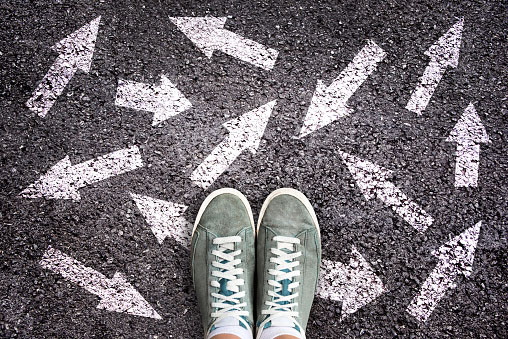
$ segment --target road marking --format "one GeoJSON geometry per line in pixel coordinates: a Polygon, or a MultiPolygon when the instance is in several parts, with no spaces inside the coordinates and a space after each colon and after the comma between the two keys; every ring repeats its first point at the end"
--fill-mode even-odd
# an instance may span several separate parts
{"type": "Polygon", "coordinates": [[[229,55],[266,70],[271,70],[274,66],[279,52],[256,42],[242,37],[223,28],[227,19],[226,17],[170,17],[170,20],[210,59],[214,51],[219,50],[229,55]]]}
{"type": "Polygon", "coordinates": [[[383,60],[386,54],[374,41],[370,40],[333,82],[330,86],[326,87],[322,80],[318,80],[316,89],[313,96],[300,132],[299,139],[331,123],[339,118],[349,115],[351,110],[346,104],[349,99],[376,68],[378,63],[383,60]]]}
{"type": "Polygon", "coordinates": [[[101,299],[96,308],[117,312],[124,312],[138,316],[162,319],[161,317],[140,294],[126,279],[122,273],[116,272],[111,280],[107,277],[91,268],[84,266],[83,264],[62,252],[49,246],[40,263],[42,267],[60,275],[65,279],[80,286],[101,299]]]}
{"type": "Polygon", "coordinates": [[[183,246],[188,248],[190,243],[192,226],[182,214],[187,210],[188,206],[167,201],[156,199],[146,196],[130,193],[131,196],[147,222],[150,226],[153,233],[161,245],[167,236],[171,236],[173,238],[183,246]]]}
{"type": "Polygon", "coordinates": [[[464,20],[462,17],[457,23],[448,30],[446,34],[440,37],[437,42],[428,49],[425,53],[430,59],[430,63],[426,68],[421,78],[420,83],[415,89],[411,97],[406,106],[407,109],[419,115],[425,110],[434,92],[448,67],[456,68],[458,64],[464,20]]]}
{"type": "Polygon", "coordinates": [[[226,139],[215,148],[199,166],[195,169],[191,175],[191,180],[197,185],[206,189],[224,172],[245,149],[249,149],[254,155],[258,148],[269,118],[276,103],[276,99],[235,119],[226,122],[223,126],[230,132],[226,139]]]}
{"type": "Polygon", "coordinates": [[[453,142],[457,143],[456,156],[455,179],[455,187],[477,187],[478,177],[479,159],[480,147],[479,143],[485,143],[489,142],[489,138],[480,118],[477,113],[473,104],[470,103],[446,140],[448,142],[453,142]]]}
{"type": "Polygon", "coordinates": [[[68,155],[52,167],[34,183],[21,192],[20,195],[29,198],[38,198],[43,197],[55,199],[67,199],[80,200],[81,197],[78,190],[91,184],[97,182],[143,167],[141,155],[137,146],[132,147],[116,151],[76,165],[72,165],[68,155]]]}
{"type": "Polygon", "coordinates": [[[374,272],[371,266],[363,257],[353,245],[352,250],[352,256],[348,266],[340,262],[326,260],[322,260],[320,277],[318,287],[318,296],[340,302],[342,302],[341,320],[368,304],[385,292],[385,289],[381,280],[374,272]]]}
{"type": "Polygon", "coordinates": [[[116,94],[115,105],[138,110],[142,110],[154,113],[152,125],[155,126],[171,117],[183,112],[193,106],[170,80],[166,76],[161,75],[160,85],[149,84],[127,80],[120,79],[118,85],[116,94]]]}
{"type": "Polygon", "coordinates": [[[433,218],[413,201],[408,198],[405,194],[392,183],[387,180],[392,174],[392,171],[386,169],[366,160],[364,160],[338,150],[344,162],[355,179],[358,186],[367,200],[372,200],[375,196],[385,204],[389,206],[401,217],[419,232],[422,233],[433,223],[433,218]]]}
{"type": "Polygon", "coordinates": [[[26,103],[26,106],[41,117],[45,117],[57,99],[61,94],[78,69],[84,72],[88,73],[90,70],[99,25],[101,17],[99,16],[62,40],[52,47],[53,50],[59,53],[59,55],[33,93],[26,103]]]}
{"type": "Polygon", "coordinates": [[[432,253],[435,256],[439,259],[439,262],[422,286],[419,294],[415,297],[407,308],[407,312],[422,322],[426,321],[432,313],[441,299],[448,290],[456,287],[455,280],[458,275],[462,274],[467,277],[471,275],[473,268],[474,255],[478,240],[482,222],[480,221],[474,226],[468,229],[432,253]]]}

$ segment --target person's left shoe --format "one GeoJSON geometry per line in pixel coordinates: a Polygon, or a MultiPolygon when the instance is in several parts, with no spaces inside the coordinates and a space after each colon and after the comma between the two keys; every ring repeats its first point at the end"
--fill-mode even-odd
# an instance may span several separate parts
{"type": "Polygon", "coordinates": [[[213,192],[207,197],[201,206],[196,219],[192,235],[191,251],[193,280],[206,339],[219,334],[233,334],[241,338],[252,338],[253,326],[254,282],[255,260],[255,236],[253,216],[248,202],[244,195],[238,191],[230,188],[224,188],[213,192]]]}

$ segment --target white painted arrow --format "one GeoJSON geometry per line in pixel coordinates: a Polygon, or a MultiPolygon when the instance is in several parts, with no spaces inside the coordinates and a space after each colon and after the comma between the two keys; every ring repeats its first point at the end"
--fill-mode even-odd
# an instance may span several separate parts
{"type": "Polygon", "coordinates": [[[389,206],[401,217],[419,232],[422,233],[433,223],[433,218],[414,202],[409,199],[405,194],[392,183],[387,180],[392,174],[391,171],[365,160],[363,160],[349,154],[339,151],[344,162],[355,179],[358,186],[367,200],[370,200],[376,197],[384,203],[389,206]]]}
{"type": "Polygon", "coordinates": [[[454,127],[446,141],[457,143],[456,155],[455,178],[455,187],[477,187],[478,177],[479,159],[480,147],[479,143],[485,143],[489,142],[489,138],[485,129],[475,109],[474,105],[470,103],[459,120],[454,127]]]}
{"type": "Polygon", "coordinates": [[[44,268],[59,274],[64,278],[80,286],[101,299],[97,308],[117,312],[124,312],[135,315],[157,319],[163,319],[140,294],[126,279],[124,275],[118,272],[115,273],[112,279],[108,279],[102,274],[86,266],[62,252],[49,246],[42,259],[39,264],[44,268]]]}
{"type": "Polygon", "coordinates": [[[188,248],[190,243],[192,226],[185,218],[183,214],[188,207],[184,205],[162,200],[156,199],[146,196],[130,193],[132,198],[143,215],[146,221],[151,226],[151,230],[161,245],[167,236],[171,236],[184,247],[188,248]]]}
{"type": "Polygon", "coordinates": [[[474,255],[478,240],[482,222],[480,221],[474,226],[468,229],[432,253],[440,261],[423,284],[419,294],[415,297],[407,308],[407,312],[422,322],[425,322],[433,312],[439,302],[444,296],[448,290],[457,287],[454,282],[460,273],[467,277],[471,275],[473,268],[474,255]]]}
{"type": "Polygon", "coordinates": [[[45,174],[40,179],[19,194],[28,198],[36,198],[43,197],[55,199],[67,199],[80,200],[79,189],[96,182],[134,170],[143,166],[141,155],[137,146],[132,147],[113,152],[109,154],[72,166],[68,155],[56,164],[45,174]]]}
{"type": "Polygon", "coordinates": [[[317,81],[317,86],[300,132],[299,139],[331,123],[339,118],[349,115],[351,110],[346,104],[349,99],[367,78],[376,68],[378,63],[383,60],[386,54],[375,42],[369,40],[359,53],[353,59],[353,60],[327,88],[321,79],[317,81]]]}
{"type": "Polygon", "coordinates": [[[171,17],[170,20],[210,59],[214,51],[219,50],[229,55],[266,70],[272,70],[279,52],[256,42],[242,37],[223,28],[227,19],[226,17],[171,17]]]}
{"type": "Polygon", "coordinates": [[[424,111],[430,100],[434,92],[448,67],[456,68],[458,64],[464,20],[461,18],[457,23],[448,30],[446,34],[439,38],[437,42],[428,49],[425,53],[430,59],[430,63],[426,68],[421,78],[420,83],[416,88],[406,106],[407,109],[419,115],[424,111]]]}
{"type": "Polygon", "coordinates": [[[32,111],[44,118],[47,114],[68,83],[72,78],[78,69],[84,72],[88,73],[90,69],[101,16],[99,16],[62,40],[51,48],[60,54],[59,55],[33,93],[26,103],[26,106],[32,111]]]}
{"type": "Polygon", "coordinates": [[[154,113],[152,125],[155,126],[171,117],[183,112],[191,107],[192,105],[169,79],[165,76],[161,74],[161,83],[157,87],[156,85],[120,79],[118,85],[116,94],[115,105],[134,109],[148,111],[154,113]]]}
{"type": "Polygon", "coordinates": [[[341,321],[348,315],[354,313],[361,308],[374,300],[386,291],[385,290],[382,281],[374,272],[371,266],[363,257],[353,245],[352,250],[352,256],[348,265],[338,262],[327,260],[322,260],[320,278],[318,286],[318,296],[336,301],[342,302],[342,306],[341,321]]]}
{"type": "Polygon", "coordinates": [[[205,189],[209,187],[233,162],[245,149],[248,149],[254,154],[258,148],[266,126],[273,109],[276,103],[276,99],[235,119],[228,121],[223,125],[230,133],[223,142],[219,144],[203,162],[195,169],[191,175],[191,180],[197,185],[205,189]]]}

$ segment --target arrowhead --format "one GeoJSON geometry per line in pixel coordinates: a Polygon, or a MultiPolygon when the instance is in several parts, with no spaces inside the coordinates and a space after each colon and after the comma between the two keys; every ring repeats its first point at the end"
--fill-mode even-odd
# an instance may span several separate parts
{"type": "Polygon", "coordinates": [[[98,32],[99,25],[101,17],[100,16],[80,28],[53,46],[53,49],[61,55],[66,56],[67,61],[76,65],[77,68],[85,72],[89,72],[95,47],[95,44],[98,32]]]}
{"type": "Polygon", "coordinates": [[[179,114],[192,107],[192,105],[169,79],[165,76],[161,74],[161,85],[155,90],[155,94],[158,98],[158,102],[157,109],[154,113],[152,126],[155,126],[171,117],[179,114]]]}
{"type": "Polygon", "coordinates": [[[137,194],[131,193],[131,196],[147,222],[151,226],[151,230],[161,245],[167,236],[171,236],[177,241],[185,247],[189,247],[191,235],[191,226],[184,217],[183,214],[189,206],[174,203],[167,201],[155,199],[147,196],[142,196],[137,194]]]}
{"type": "Polygon", "coordinates": [[[97,308],[101,309],[105,309],[109,311],[122,312],[126,312],[130,314],[157,319],[162,319],[161,317],[139,293],[130,283],[128,283],[123,274],[117,272],[112,279],[108,281],[108,287],[102,296],[97,308]]]}
{"type": "Polygon", "coordinates": [[[472,273],[475,250],[476,248],[480,232],[482,220],[475,225],[466,230],[438,249],[432,252],[432,255],[436,256],[440,262],[446,265],[455,267],[458,272],[463,274],[467,277],[472,273]]]}
{"type": "Polygon", "coordinates": [[[72,176],[72,166],[69,157],[67,156],[49,169],[51,170],[41,176],[39,180],[32,184],[20,193],[21,196],[28,198],[37,198],[44,197],[52,199],[67,199],[80,200],[80,195],[78,191],[78,187],[73,187],[72,176]]]}
{"type": "Polygon", "coordinates": [[[468,144],[485,143],[489,142],[489,138],[480,118],[477,113],[473,104],[470,103],[459,120],[454,127],[446,141],[451,142],[455,142],[459,144],[468,144]]]}
{"type": "Polygon", "coordinates": [[[439,38],[437,42],[428,49],[425,53],[428,56],[433,60],[436,60],[442,64],[448,66],[456,68],[458,64],[460,48],[461,44],[461,35],[462,35],[464,19],[462,17],[458,22],[447,31],[444,35],[439,38]]]}
{"type": "Polygon", "coordinates": [[[348,169],[353,176],[359,188],[362,192],[368,201],[376,196],[376,190],[383,187],[388,178],[392,175],[392,171],[384,168],[373,163],[356,157],[339,150],[338,153],[342,158],[348,169]]]}
{"type": "Polygon", "coordinates": [[[299,138],[301,138],[313,132],[318,129],[323,127],[340,118],[349,115],[351,110],[343,103],[340,100],[335,91],[330,91],[321,80],[318,80],[317,85],[305,118],[302,128],[301,127],[299,138]]]}
{"type": "Polygon", "coordinates": [[[170,17],[170,20],[209,58],[211,58],[214,50],[218,48],[217,44],[217,32],[223,29],[224,26],[227,19],[226,17],[170,17]]]}
{"type": "Polygon", "coordinates": [[[258,147],[270,116],[276,103],[276,99],[272,101],[249,112],[248,112],[237,118],[226,122],[223,126],[229,130],[231,137],[235,138],[238,143],[244,143],[245,147],[250,149],[252,153],[255,153],[258,147]]]}

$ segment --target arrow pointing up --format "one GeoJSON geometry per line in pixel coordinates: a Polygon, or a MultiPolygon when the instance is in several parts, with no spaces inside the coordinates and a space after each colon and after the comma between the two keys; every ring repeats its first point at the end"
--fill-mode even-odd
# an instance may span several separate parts
{"type": "Polygon", "coordinates": [[[454,127],[446,141],[457,143],[455,175],[455,187],[477,187],[478,177],[479,159],[480,147],[479,143],[485,143],[489,142],[489,138],[485,129],[472,103],[470,103],[459,120],[454,127]]]}
{"type": "Polygon", "coordinates": [[[242,37],[223,28],[227,19],[226,17],[171,17],[170,20],[210,59],[214,51],[219,50],[227,54],[249,63],[267,70],[272,70],[278,55],[278,51],[266,47],[254,41],[242,37]]]}
{"type": "Polygon", "coordinates": [[[424,111],[447,68],[450,67],[456,68],[458,64],[464,20],[462,17],[457,23],[448,30],[446,34],[439,38],[437,42],[428,49],[425,53],[430,59],[430,63],[426,68],[419,84],[414,91],[409,101],[406,106],[407,109],[420,115],[424,111]]]}
{"type": "Polygon", "coordinates": [[[383,60],[386,54],[380,47],[371,40],[369,40],[366,45],[354,58],[352,62],[340,73],[339,77],[334,80],[330,86],[326,87],[322,81],[318,80],[316,89],[300,132],[299,138],[306,136],[314,131],[331,123],[339,118],[349,115],[351,110],[346,104],[349,99],[367,78],[376,68],[378,63],[383,60]]]}
{"type": "Polygon", "coordinates": [[[192,226],[187,221],[183,215],[188,206],[183,205],[136,194],[132,193],[130,195],[143,215],[146,221],[150,226],[159,243],[161,244],[167,236],[171,236],[183,246],[187,248],[190,243],[192,226]]]}
{"type": "Polygon", "coordinates": [[[468,229],[432,253],[440,261],[422,286],[419,294],[415,297],[407,308],[407,312],[412,315],[420,321],[425,322],[433,312],[442,297],[446,294],[447,290],[456,287],[455,280],[458,275],[462,274],[467,277],[471,275],[473,268],[474,255],[480,233],[481,221],[474,226],[468,229]]]}
{"type": "Polygon", "coordinates": [[[355,179],[358,186],[367,200],[370,200],[376,197],[384,203],[389,206],[401,217],[419,232],[422,233],[433,223],[433,218],[429,215],[420,207],[410,199],[392,183],[388,181],[388,177],[390,177],[393,172],[368,161],[360,159],[349,154],[339,151],[344,162],[355,179]]]}
{"type": "Polygon", "coordinates": [[[143,166],[141,155],[137,146],[129,147],[76,165],[72,165],[68,156],[61,160],[37,181],[19,194],[28,198],[36,198],[43,197],[55,199],[67,199],[80,200],[80,195],[78,189],[99,181],[134,170],[143,166]]]}
{"type": "Polygon", "coordinates": [[[78,261],[58,250],[50,246],[45,253],[40,263],[43,268],[48,269],[63,276],[66,279],[80,286],[101,299],[97,308],[117,312],[124,312],[135,315],[157,319],[162,319],[160,315],[156,312],[140,294],[126,279],[124,275],[120,273],[115,273],[112,279],[108,279],[102,274],[90,268],[85,266],[78,261]]]}
{"type": "Polygon", "coordinates": [[[382,281],[374,272],[371,266],[363,257],[353,245],[352,250],[352,256],[348,265],[338,262],[327,260],[322,260],[321,269],[321,274],[318,286],[318,295],[323,298],[332,300],[342,302],[342,308],[341,321],[348,315],[354,313],[361,308],[374,300],[386,291],[385,290],[382,281]]]}
{"type": "Polygon", "coordinates": [[[197,185],[205,189],[209,187],[232,163],[245,149],[249,149],[254,154],[259,146],[259,145],[269,118],[276,103],[276,99],[235,119],[226,122],[223,126],[230,132],[226,139],[216,147],[208,157],[195,169],[191,175],[191,180],[197,185]]]}
{"type": "Polygon", "coordinates": [[[120,79],[117,89],[115,105],[134,109],[148,111],[154,113],[152,125],[155,126],[171,117],[183,112],[191,107],[192,105],[169,79],[165,76],[161,74],[161,82],[159,86],[132,81],[120,79]]]}
{"type": "Polygon", "coordinates": [[[27,108],[44,118],[75,73],[79,69],[84,72],[88,73],[90,69],[101,16],[100,16],[60,41],[53,48],[59,55],[33,93],[26,103],[27,108]]]}

